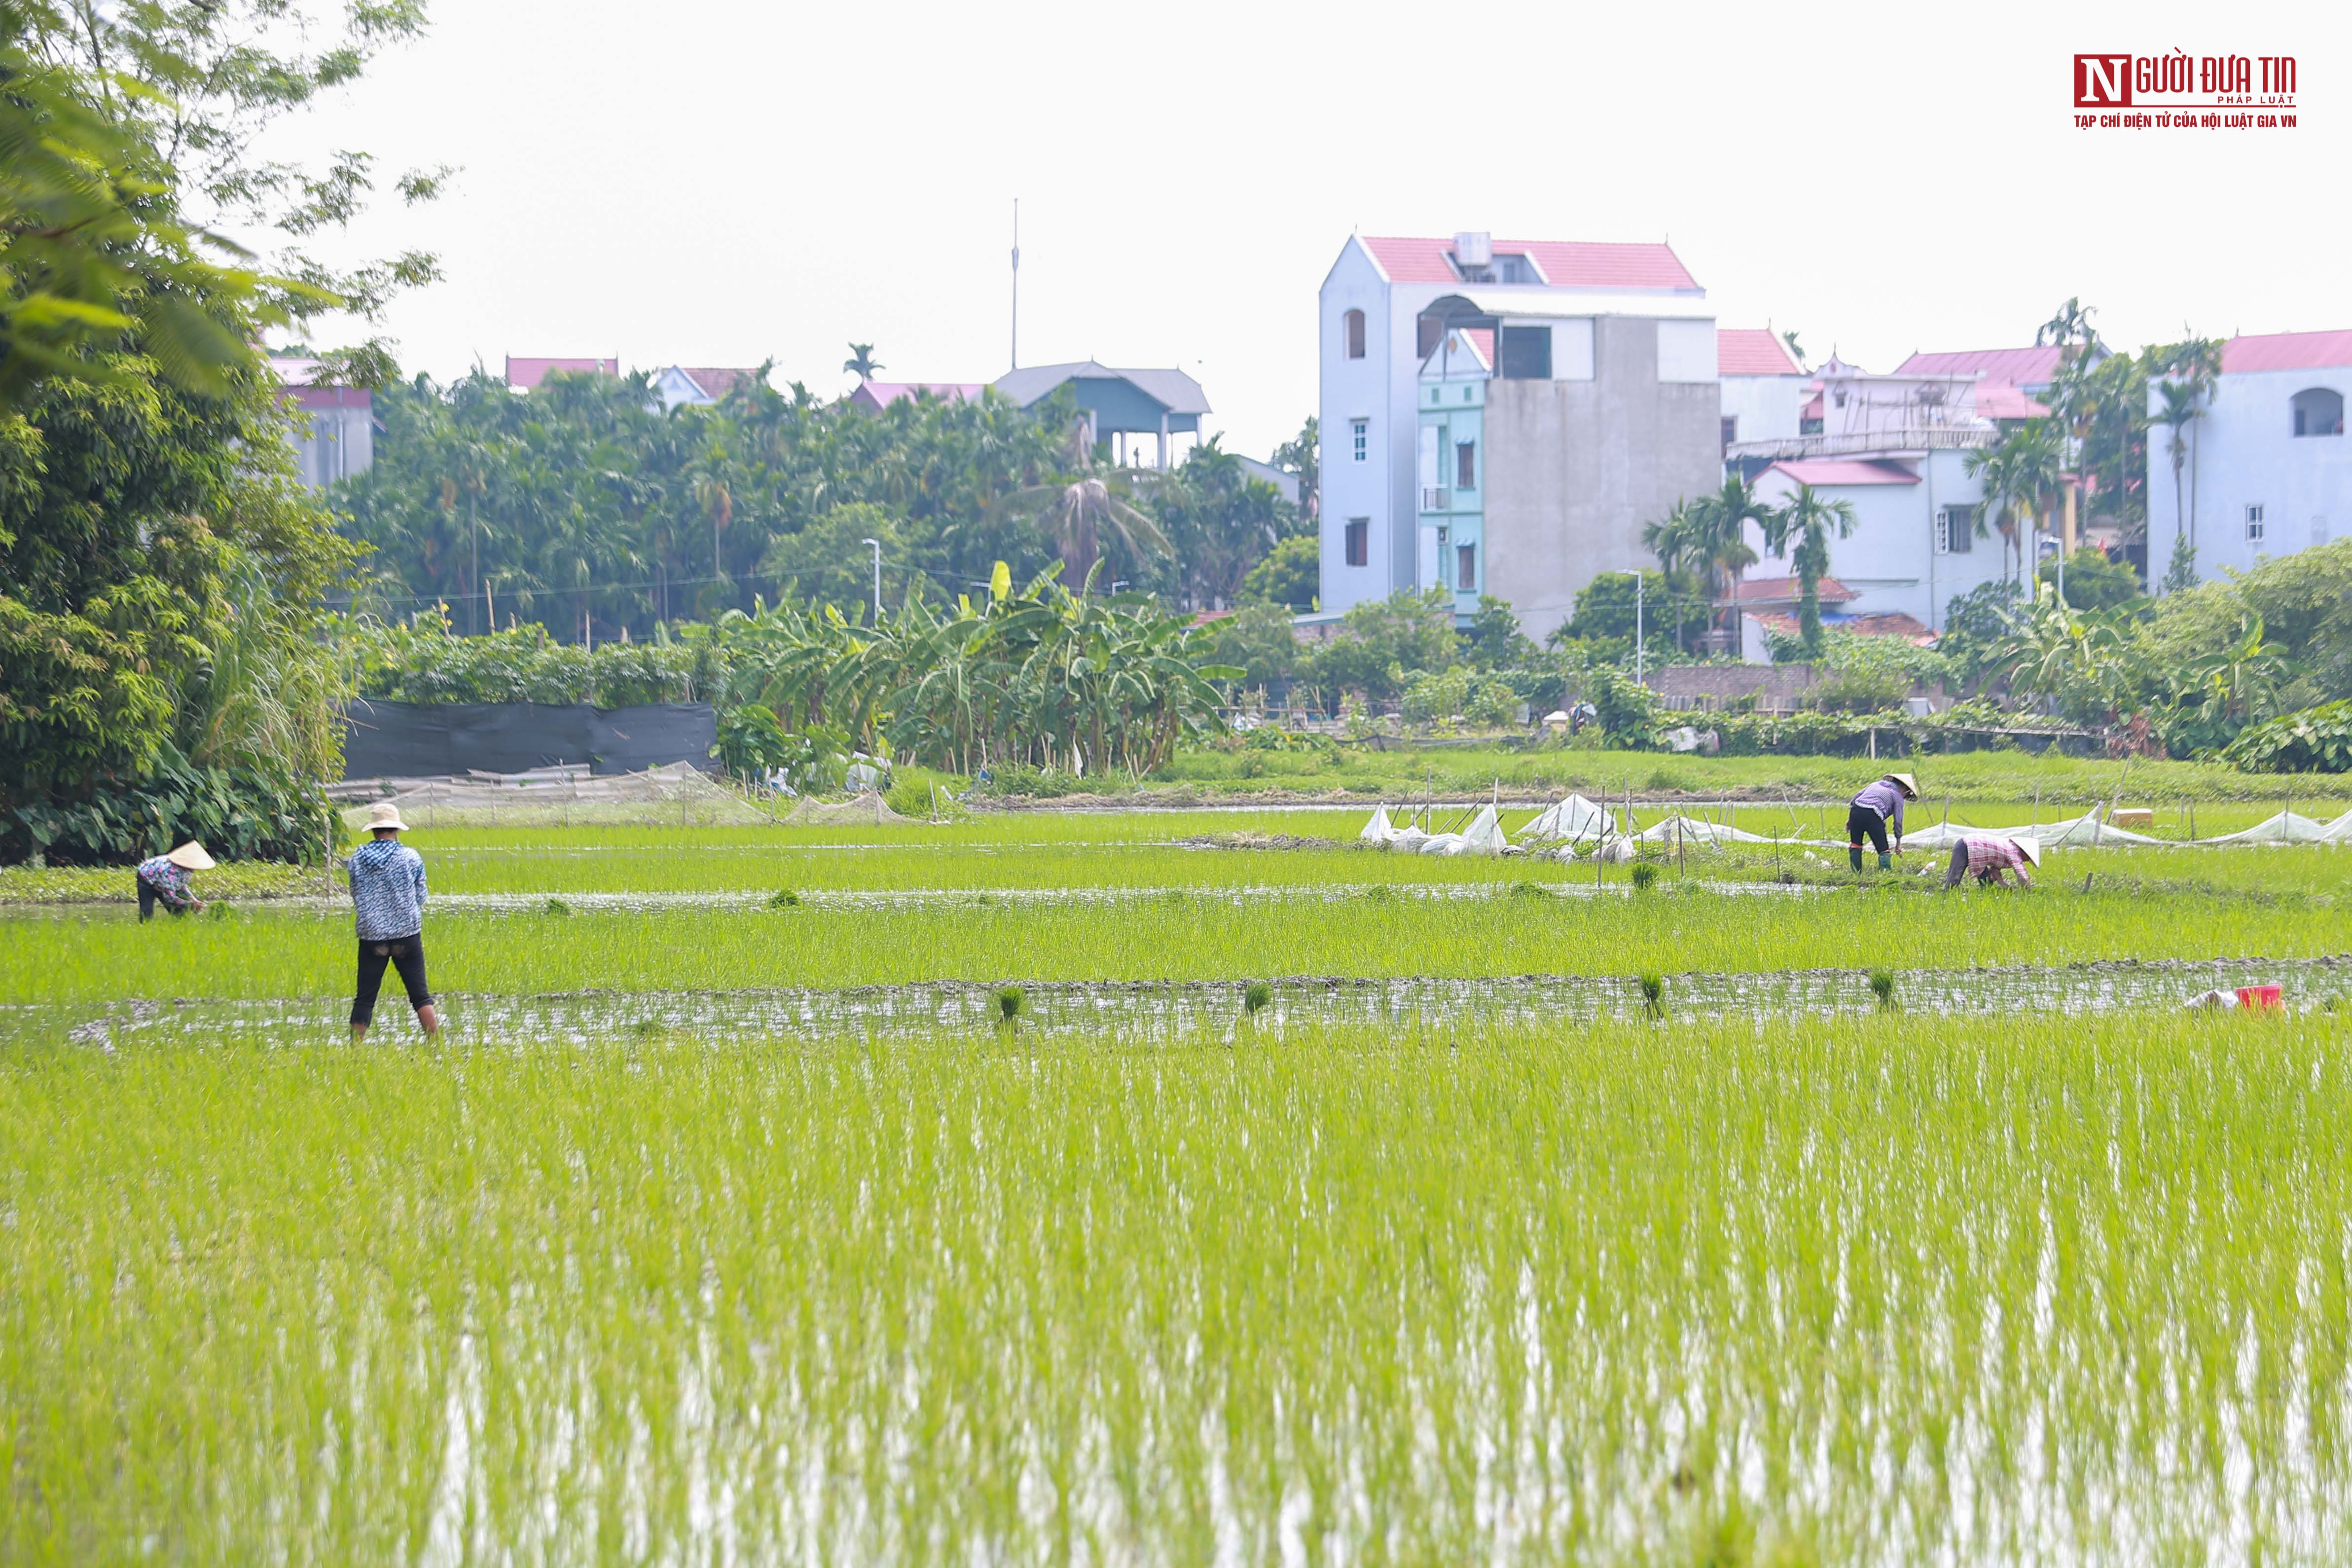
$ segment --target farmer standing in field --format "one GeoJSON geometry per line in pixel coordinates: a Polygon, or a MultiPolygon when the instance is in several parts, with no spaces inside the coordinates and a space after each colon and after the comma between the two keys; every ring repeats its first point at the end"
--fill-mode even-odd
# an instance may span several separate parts
{"type": "Polygon", "coordinates": [[[140,919],[142,922],[151,920],[159,902],[174,917],[205,908],[204,901],[194,897],[188,873],[213,868],[215,863],[199,842],[192,840],[164,854],[141,861],[135,871],[140,919]]]}
{"type": "Polygon", "coordinates": [[[1903,831],[1903,814],[1906,801],[1918,798],[1917,780],[1909,773],[1889,773],[1863,789],[1851,800],[1848,823],[1850,863],[1855,873],[1863,870],[1862,847],[1865,838],[1874,846],[1880,870],[1891,869],[1889,830],[1891,826],[1894,851],[1900,852],[1903,831]]]}
{"type": "Polygon", "coordinates": [[[347,862],[356,916],[358,959],[356,994],[350,1019],[353,1044],[364,1039],[387,963],[395,967],[427,1039],[438,1035],[439,1020],[427,984],[421,936],[422,913],[426,899],[426,876],[421,855],[398,840],[405,827],[395,805],[385,801],[371,806],[368,826],[373,840],[355,850],[347,862]]]}
{"type": "Polygon", "coordinates": [[[1965,877],[1972,877],[1981,885],[2001,885],[2005,874],[2014,876],[2019,886],[2030,889],[2033,883],[2027,866],[2040,867],[2042,849],[2037,840],[2031,837],[2013,839],[2003,837],[1966,837],[1955,843],[1943,884],[1947,889],[1958,886],[1965,877]]]}

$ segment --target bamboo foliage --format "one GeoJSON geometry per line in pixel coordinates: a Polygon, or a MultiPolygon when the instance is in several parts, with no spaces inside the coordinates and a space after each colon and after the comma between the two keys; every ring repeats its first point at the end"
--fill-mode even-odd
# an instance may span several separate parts
{"type": "Polygon", "coordinates": [[[1091,579],[1076,593],[1058,583],[1059,563],[1014,592],[1001,563],[986,603],[976,605],[964,596],[950,610],[912,595],[897,614],[871,626],[844,616],[835,606],[765,605],[725,617],[720,629],[733,654],[736,692],[772,709],[787,725],[830,725],[906,760],[962,773],[1009,763],[1084,773],[1115,767],[1139,773],[1158,767],[1180,741],[1211,728],[1220,698],[1211,682],[1240,672],[1206,663],[1192,626],[1151,608],[1094,596],[1091,579]]]}

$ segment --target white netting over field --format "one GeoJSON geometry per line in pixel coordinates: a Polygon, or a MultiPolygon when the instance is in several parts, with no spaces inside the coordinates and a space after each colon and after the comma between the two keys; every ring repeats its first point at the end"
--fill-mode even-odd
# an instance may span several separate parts
{"type": "MultiPolygon", "coordinates": [[[[409,828],[604,825],[760,826],[776,822],[776,816],[684,763],[646,772],[599,777],[571,768],[520,774],[475,774],[464,777],[411,781],[390,796],[409,828]]],[[[373,800],[344,807],[342,820],[356,831],[364,827],[373,800]]]]}

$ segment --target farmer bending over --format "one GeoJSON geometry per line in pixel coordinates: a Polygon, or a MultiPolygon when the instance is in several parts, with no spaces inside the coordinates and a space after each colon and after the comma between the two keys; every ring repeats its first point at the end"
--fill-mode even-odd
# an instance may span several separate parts
{"type": "Polygon", "coordinates": [[[1848,822],[1850,865],[1856,873],[1863,869],[1862,847],[1866,838],[1875,848],[1879,869],[1890,870],[1889,828],[1891,825],[1895,851],[1900,852],[1903,831],[1903,814],[1906,801],[1918,798],[1916,780],[1909,773],[1889,773],[1863,789],[1851,800],[1848,822]]]}
{"type": "Polygon", "coordinates": [[[1965,877],[1974,877],[1980,885],[2001,885],[2005,873],[2014,876],[2020,887],[2030,888],[2033,885],[2027,865],[2040,866],[2042,848],[2034,838],[2011,839],[1999,837],[1962,837],[1955,844],[1943,885],[1947,889],[1958,886],[1965,877]]]}
{"type": "Polygon", "coordinates": [[[151,920],[159,902],[174,917],[206,907],[192,894],[189,872],[213,868],[215,863],[198,841],[192,840],[163,855],[151,858],[138,864],[135,875],[139,905],[139,918],[142,922],[151,920]]]}
{"type": "Polygon", "coordinates": [[[365,1037],[387,962],[395,966],[426,1037],[437,1036],[440,1023],[427,985],[421,936],[422,911],[426,899],[426,877],[421,856],[397,839],[405,826],[395,805],[386,801],[371,807],[368,825],[373,840],[355,850],[347,862],[355,910],[358,944],[357,988],[351,1016],[352,1039],[356,1044],[365,1037]]]}

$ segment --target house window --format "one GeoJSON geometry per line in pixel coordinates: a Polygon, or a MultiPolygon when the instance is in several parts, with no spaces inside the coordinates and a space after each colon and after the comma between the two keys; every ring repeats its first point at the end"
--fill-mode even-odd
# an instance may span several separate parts
{"type": "Polygon", "coordinates": [[[1363,359],[1366,355],[1366,313],[1358,308],[1345,311],[1343,318],[1347,357],[1350,359],[1363,359]]]}
{"type": "Polygon", "coordinates": [[[2261,542],[2265,536],[2264,506],[2260,503],[2250,503],[2244,509],[2245,539],[2251,542],[2261,542]]]}
{"type": "Polygon", "coordinates": [[[1464,441],[1455,444],[1456,470],[1455,486],[1458,489],[1476,489],[1476,442],[1464,441]]]}
{"type": "Polygon", "coordinates": [[[1549,379],[1551,375],[1552,335],[1549,326],[1518,327],[1505,326],[1499,329],[1499,374],[1507,379],[1549,379]]]}
{"type": "Polygon", "coordinates": [[[1738,417],[1734,416],[1721,416],[1721,443],[1723,449],[1727,452],[1729,446],[1738,440],[1738,417]]]}
{"type": "Polygon", "coordinates": [[[2291,401],[2294,437],[2341,436],[2344,430],[2342,394],[2328,388],[2310,388],[2296,394],[2291,401]]]}
{"type": "Polygon", "coordinates": [[[1976,508],[1972,506],[1953,506],[1941,509],[1936,538],[1937,552],[1940,554],[1959,554],[1972,552],[1976,508]]]}
{"type": "Polygon", "coordinates": [[[1457,567],[1457,588],[1461,591],[1474,591],[1476,587],[1476,548],[1475,544],[1461,544],[1456,547],[1457,567]]]}
{"type": "Polygon", "coordinates": [[[1345,526],[1345,563],[1350,566],[1363,566],[1369,564],[1369,518],[1349,519],[1345,526]]]}
{"type": "Polygon", "coordinates": [[[1368,461],[1369,420],[1365,418],[1358,418],[1349,420],[1352,461],[1362,463],[1368,461]]]}

